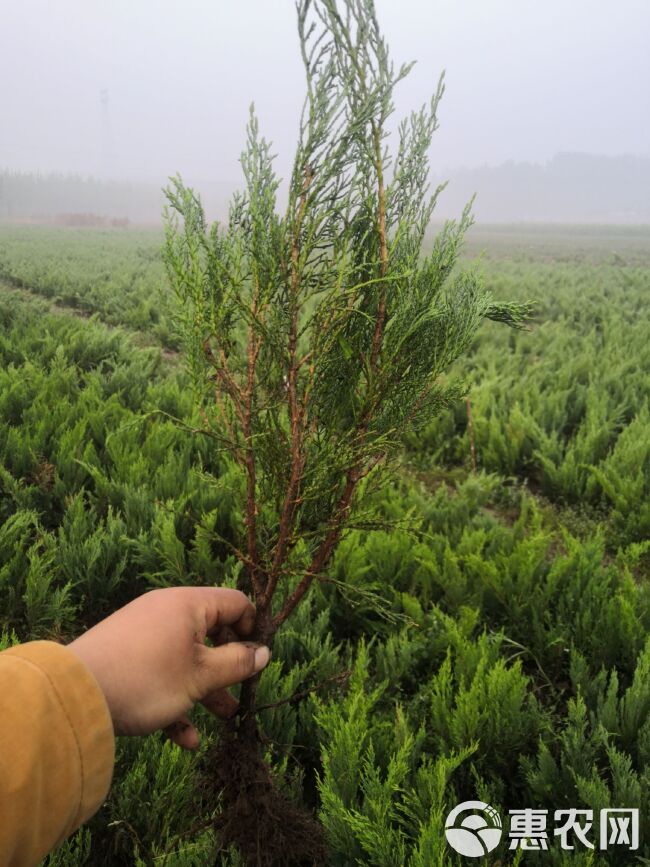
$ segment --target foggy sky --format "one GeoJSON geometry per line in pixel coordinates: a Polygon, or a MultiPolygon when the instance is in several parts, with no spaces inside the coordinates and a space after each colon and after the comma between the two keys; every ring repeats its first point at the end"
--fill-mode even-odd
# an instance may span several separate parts
{"type": "MultiPolygon", "coordinates": [[[[291,0],[23,0],[0,0],[0,169],[62,171],[161,182],[177,170],[190,179],[237,181],[249,103],[254,99],[264,135],[274,141],[279,174],[286,176],[294,146],[304,83],[291,0]],[[102,106],[101,91],[106,90],[107,104],[102,106]]],[[[559,151],[650,155],[650,0],[376,0],[380,21],[396,62],[417,59],[417,66],[396,94],[398,116],[418,106],[432,93],[441,70],[446,70],[447,90],[439,113],[441,126],[432,149],[432,167],[436,174],[462,166],[495,165],[508,160],[543,162],[559,151]]]]}

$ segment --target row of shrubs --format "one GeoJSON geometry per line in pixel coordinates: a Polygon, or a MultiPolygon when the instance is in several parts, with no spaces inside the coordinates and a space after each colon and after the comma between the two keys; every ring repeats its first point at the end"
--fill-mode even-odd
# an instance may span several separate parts
{"type": "MultiPolygon", "coordinates": [[[[537,311],[531,332],[519,333],[497,327],[484,327],[470,356],[458,362],[456,373],[471,385],[471,431],[463,402],[441,415],[411,447],[421,465],[471,466],[470,432],[474,442],[478,468],[526,481],[534,491],[607,520],[608,544],[612,548],[650,537],[650,345],[646,339],[645,306],[649,279],[647,264],[637,257],[592,262],[566,258],[560,249],[554,262],[551,252],[541,245],[544,261],[535,261],[534,254],[484,260],[486,279],[496,298],[536,299],[537,311]]],[[[97,314],[104,322],[146,332],[167,348],[178,348],[173,312],[160,255],[161,233],[152,230],[99,231],[60,230],[36,227],[0,227],[0,277],[83,311],[97,314]]]]}
{"type": "Polygon", "coordinates": [[[175,349],[178,345],[174,332],[163,263],[160,254],[162,235],[158,230],[113,228],[99,229],[0,225],[0,278],[16,286],[29,289],[62,305],[71,307],[86,315],[98,314],[107,324],[127,326],[132,329],[149,333],[167,348],[175,349]]]}
{"type": "MultiPolygon", "coordinates": [[[[612,548],[650,537],[650,347],[644,310],[650,277],[648,267],[502,261],[485,263],[486,278],[496,297],[537,299],[537,311],[530,332],[516,333],[488,326],[481,331],[472,354],[460,372],[471,385],[471,425],[479,468],[524,480],[532,489],[559,504],[564,503],[607,520],[608,542],[612,548]]],[[[470,465],[470,429],[465,405],[459,404],[435,420],[411,448],[421,464],[470,465]]]]}

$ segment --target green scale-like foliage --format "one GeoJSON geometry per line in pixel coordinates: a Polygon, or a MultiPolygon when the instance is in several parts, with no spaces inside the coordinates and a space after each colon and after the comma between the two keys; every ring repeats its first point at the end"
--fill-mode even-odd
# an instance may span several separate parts
{"type": "MultiPolygon", "coordinates": [[[[628,867],[649,862],[650,744],[648,550],[648,345],[643,309],[649,270],[622,262],[540,262],[525,254],[485,264],[484,283],[496,297],[540,298],[540,317],[531,333],[493,329],[479,332],[466,362],[458,358],[450,374],[470,382],[479,473],[470,473],[466,407],[456,402],[414,436],[392,482],[380,488],[374,473],[359,484],[360,504],[324,575],[275,636],[273,659],[258,688],[259,713],[267,758],[288,797],[316,810],[327,832],[331,865],[461,866],[443,838],[444,817],[459,800],[481,797],[506,815],[509,808],[639,806],[642,818],[640,852],[550,852],[511,856],[504,841],[485,863],[628,867]]],[[[123,334],[61,314],[0,286],[0,647],[39,637],[70,638],[148,587],[195,583],[235,585],[242,571],[233,550],[244,534],[245,487],[241,466],[229,453],[229,433],[211,401],[216,371],[197,340],[188,342],[202,405],[197,408],[187,377],[123,334]]],[[[390,232],[389,269],[381,280],[376,227],[363,234],[363,219],[376,217],[376,192],[361,171],[350,208],[315,223],[300,233],[299,354],[317,339],[319,376],[311,391],[319,435],[307,455],[326,464],[306,477],[298,527],[316,532],[335,494],[333,478],[355,444],[348,433],[383,384],[363,364],[382,285],[390,307],[381,370],[399,372],[406,382],[385,381],[385,402],[368,432],[367,459],[398,442],[404,410],[429,361],[431,376],[446,357],[445,342],[469,339],[477,319],[461,315],[465,303],[478,315],[485,294],[476,275],[461,274],[457,257],[467,218],[449,226],[418,258],[419,231],[410,188],[387,200],[390,232]],[[438,354],[428,359],[419,342],[426,338],[438,354]]],[[[286,483],[290,432],[285,383],[292,233],[305,171],[297,162],[292,209],[278,216],[268,151],[258,166],[244,160],[248,186],[225,226],[207,229],[190,196],[199,229],[176,236],[177,252],[196,265],[183,289],[189,334],[214,334],[212,316],[231,342],[210,341],[213,354],[223,346],[240,381],[245,374],[249,301],[256,274],[272,302],[254,325],[275,338],[261,349],[253,443],[259,443],[260,542],[271,547],[277,537],[276,497],[286,483]]],[[[235,852],[220,852],[210,822],[220,804],[203,802],[192,758],[157,737],[120,740],[112,792],[94,819],[47,859],[48,865],[243,865],[235,852]]],[[[0,265],[16,281],[122,324],[164,328],[149,314],[159,260],[139,283],[123,261],[143,238],[2,229],[0,265]]],[[[387,190],[399,172],[419,189],[424,163],[414,163],[412,141],[435,126],[431,105],[402,128],[404,152],[387,171],[387,190]]],[[[309,533],[293,547],[285,582],[289,594],[312,545],[309,533]]],[[[206,711],[193,718],[203,736],[202,759],[215,733],[206,711]]],[[[338,158],[371,162],[360,137],[338,158]]],[[[248,154],[263,147],[253,122],[248,154]]],[[[441,395],[450,400],[452,380],[440,379],[441,395]]],[[[304,397],[310,361],[298,373],[304,397]]],[[[348,106],[343,88],[339,92],[342,123],[348,106]]],[[[313,86],[319,114],[326,95],[313,86]]]]}
{"type": "Polygon", "coordinates": [[[32,226],[20,229],[2,224],[0,228],[0,278],[13,286],[23,287],[85,315],[94,314],[111,325],[124,325],[139,331],[148,331],[165,346],[175,347],[177,342],[173,332],[169,293],[165,292],[164,267],[159,255],[160,231],[137,229],[111,229],[95,231],[32,226]]]}
{"type": "MultiPolygon", "coordinates": [[[[376,524],[371,530],[352,529],[340,545],[325,582],[300,605],[276,635],[273,661],[258,690],[259,704],[270,704],[325,683],[302,699],[260,712],[268,757],[291,797],[316,807],[329,836],[332,865],[364,864],[456,865],[441,833],[448,810],[462,799],[481,797],[499,808],[589,806],[648,803],[647,761],[650,755],[647,635],[650,625],[642,543],[627,546],[614,558],[605,554],[604,536],[563,532],[555,513],[528,493],[504,486],[504,478],[482,474],[434,486],[404,461],[398,480],[380,490],[363,489],[364,510],[376,524]],[[330,678],[348,670],[353,674],[341,683],[330,678]],[[394,524],[391,534],[376,526],[394,524]]],[[[238,569],[222,537],[234,539],[241,530],[241,493],[237,470],[222,456],[211,458],[208,444],[159,414],[135,421],[158,405],[190,426],[196,421],[187,382],[172,368],[156,368],[143,391],[136,373],[151,355],[97,325],[48,315],[39,304],[0,304],[3,383],[11,383],[16,415],[3,417],[0,432],[4,468],[0,488],[0,569],[2,576],[2,647],[34,637],[72,635],[148,587],[188,581],[234,584],[238,569]],[[68,452],[59,445],[79,423],[80,399],[89,424],[79,446],[92,441],[93,453],[68,452]],[[112,372],[132,360],[134,395],[118,390],[107,400],[112,372]],[[66,397],[42,430],[29,405],[45,406],[49,392],[66,397]],[[176,496],[170,502],[160,484],[177,464],[176,496]],[[27,438],[34,452],[8,447],[27,438]],[[77,352],[96,346],[91,363],[77,352]],[[66,363],[55,357],[62,344],[66,363]]],[[[120,741],[112,794],[90,824],[48,858],[57,867],[148,863],[202,865],[219,856],[223,867],[241,867],[234,853],[220,853],[209,825],[214,805],[203,805],[189,758],[157,737],[120,741]]],[[[565,857],[553,849],[538,860],[552,865],[629,865],[629,852],[593,857],[579,851],[565,857]]],[[[194,717],[209,746],[211,726],[205,712],[194,717]]],[[[650,859],[644,824],[640,855],[650,859]]],[[[508,864],[504,844],[493,854],[508,864]]]]}
{"type": "MultiPolygon", "coordinates": [[[[561,500],[608,518],[612,547],[648,539],[648,493],[650,489],[648,422],[650,351],[644,307],[649,285],[647,269],[601,261],[597,266],[581,262],[544,264],[509,260],[484,264],[485,280],[492,290],[519,299],[532,295],[540,300],[539,320],[531,332],[479,335],[469,362],[457,365],[458,374],[465,374],[471,385],[473,429],[478,465],[489,471],[526,478],[535,489],[556,501],[561,500]]],[[[426,454],[435,442],[435,459],[468,464],[469,436],[465,408],[457,405],[431,424],[412,446],[426,454]]]]}
{"type": "Polygon", "coordinates": [[[0,352],[4,363],[0,375],[0,579],[3,599],[2,622],[31,637],[68,634],[77,613],[95,620],[148,586],[223,580],[233,570],[233,559],[214,539],[215,529],[227,537],[241,521],[229,504],[226,466],[206,453],[203,440],[195,441],[157,411],[152,417],[146,413],[161,406],[190,423],[192,402],[183,378],[164,369],[158,351],[135,349],[125,335],[58,315],[48,316],[42,303],[23,304],[15,292],[10,303],[0,303],[0,352]],[[201,473],[220,478],[226,490],[200,484],[201,473]]]}
{"type": "Polygon", "coordinates": [[[483,318],[519,325],[527,305],[497,304],[472,270],[453,273],[464,234],[471,223],[469,211],[443,228],[428,256],[420,253],[437,194],[427,194],[428,158],[443,82],[429,103],[401,124],[393,159],[385,143],[387,122],[393,110],[393,89],[411,67],[395,68],[379,30],[370,0],[337,4],[332,0],[298,3],[300,41],[307,78],[307,91],[285,212],[280,214],[271,146],[259,134],[257,119],[251,110],[246,147],[241,159],[246,188],[232,202],[228,223],[208,225],[199,197],[176,177],[169,188],[165,257],[170,278],[177,295],[185,346],[209,433],[236,457],[254,490],[257,554],[248,549],[249,562],[259,557],[262,571],[281,542],[283,502],[297,496],[291,518],[292,571],[306,567],[355,481],[396,450],[407,431],[419,428],[462,393],[462,386],[442,376],[456,358],[466,352],[483,318]]]}

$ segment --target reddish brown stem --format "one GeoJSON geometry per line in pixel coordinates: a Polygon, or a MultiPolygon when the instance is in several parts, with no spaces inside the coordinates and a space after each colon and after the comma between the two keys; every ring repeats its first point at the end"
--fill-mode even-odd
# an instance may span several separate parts
{"type": "Polygon", "coordinates": [[[332,527],[313,556],[311,563],[305,574],[279,613],[273,619],[274,631],[288,618],[309,588],[315,575],[321,572],[328,562],[339,539],[344,521],[349,511],[356,486],[361,477],[358,468],[353,468],[348,473],[345,487],[335,511],[332,527]]]}
{"type": "MultiPolygon", "coordinates": [[[[254,327],[250,326],[247,353],[247,376],[246,387],[243,397],[243,404],[241,418],[242,429],[245,441],[245,450],[244,461],[247,474],[245,523],[247,531],[247,542],[250,576],[253,589],[256,600],[261,597],[264,589],[260,572],[260,563],[257,545],[256,465],[252,437],[253,400],[255,381],[255,371],[261,343],[256,337],[254,327]]],[[[253,303],[253,314],[257,314],[257,296],[253,303]]]]}
{"type": "MultiPolygon", "coordinates": [[[[307,571],[282,609],[273,620],[273,624],[276,629],[290,615],[307,591],[313,579],[327,564],[340,537],[344,522],[349,512],[355,488],[358,483],[384,456],[380,454],[364,471],[357,465],[348,472],[344,490],[335,511],[332,528],[317,550],[307,571]]],[[[388,268],[388,253],[386,223],[386,199],[381,152],[381,136],[379,126],[372,126],[378,187],[378,200],[379,218],[378,227],[380,246],[380,276],[385,278],[388,268]]],[[[371,368],[376,369],[382,342],[386,313],[386,292],[384,287],[381,293],[373,337],[371,352],[371,368]]],[[[360,424],[358,432],[362,442],[367,432],[368,421],[365,416],[360,424]]]]}
{"type": "Polygon", "coordinates": [[[341,683],[349,678],[352,673],[348,670],[339,674],[331,676],[309,688],[295,693],[288,697],[275,702],[254,706],[246,713],[251,714],[257,714],[263,710],[274,709],[285,704],[290,704],[298,702],[315,692],[332,683],[341,683]]]}
{"type": "Polygon", "coordinates": [[[306,206],[308,190],[313,178],[311,166],[306,165],[291,249],[291,297],[292,301],[291,318],[288,341],[289,366],[287,377],[287,389],[290,432],[290,474],[280,515],[278,539],[275,547],[268,581],[262,604],[270,606],[279,576],[279,571],[285,557],[293,530],[296,507],[299,501],[298,497],[305,461],[303,446],[304,420],[306,412],[306,404],[299,405],[298,394],[298,375],[299,369],[306,359],[297,360],[299,295],[300,289],[300,234],[306,206]]]}

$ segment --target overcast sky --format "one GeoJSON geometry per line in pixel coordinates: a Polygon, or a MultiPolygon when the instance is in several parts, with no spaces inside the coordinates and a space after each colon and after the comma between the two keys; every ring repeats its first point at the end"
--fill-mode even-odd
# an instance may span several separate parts
{"type": "MultiPolygon", "coordinates": [[[[293,148],[303,89],[293,0],[0,0],[0,168],[74,171],[159,181],[177,170],[192,179],[236,181],[248,105],[254,99],[265,135],[274,141],[280,173],[285,175],[293,148]],[[106,91],[107,104],[102,106],[101,91],[106,91]]],[[[417,59],[416,68],[397,93],[398,112],[403,113],[423,102],[434,88],[440,71],[446,70],[447,89],[440,112],[441,125],[432,153],[435,174],[463,166],[494,165],[509,159],[542,162],[560,151],[650,155],[650,0],[377,0],[378,15],[396,61],[417,59]]]]}

